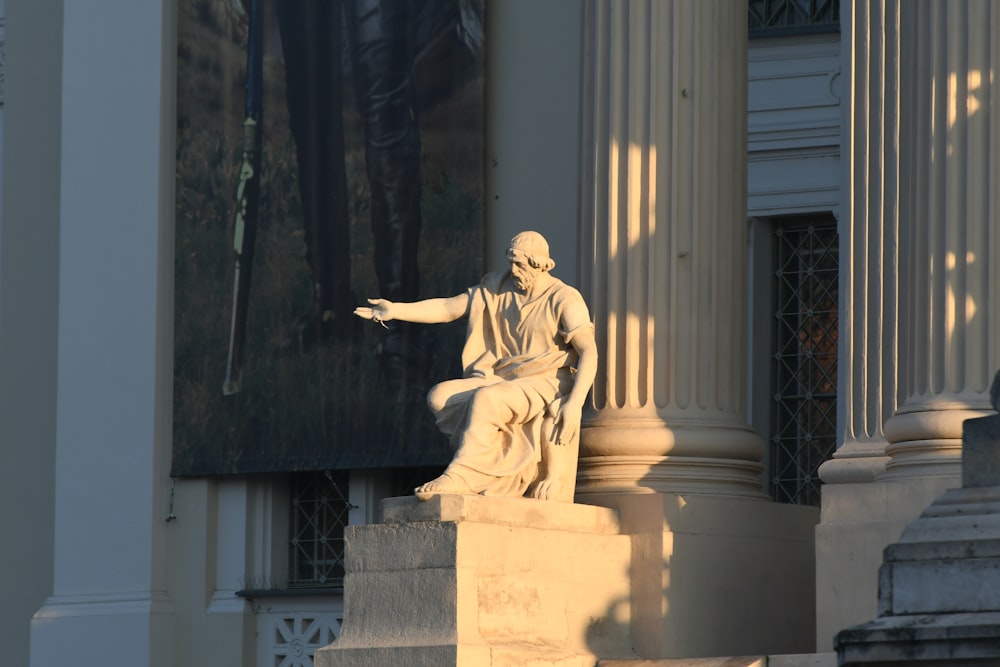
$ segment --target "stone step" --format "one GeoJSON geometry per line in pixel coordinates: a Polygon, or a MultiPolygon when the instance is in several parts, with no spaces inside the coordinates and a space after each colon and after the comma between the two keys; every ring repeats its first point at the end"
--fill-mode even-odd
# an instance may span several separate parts
{"type": "Polygon", "coordinates": [[[768,667],[767,656],[750,656],[748,657],[711,658],[669,659],[611,660],[602,660],[598,661],[598,667],[768,667]]]}
{"type": "Polygon", "coordinates": [[[837,667],[836,653],[763,656],[756,656],[672,659],[602,660],[598,662],[598,667],[837,667]]]}

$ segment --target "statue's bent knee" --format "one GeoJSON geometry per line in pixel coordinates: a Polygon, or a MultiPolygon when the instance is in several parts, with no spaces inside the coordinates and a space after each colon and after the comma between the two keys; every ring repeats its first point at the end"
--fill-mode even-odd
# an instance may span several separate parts
{"type": "Polygon", "coordinates": [[[428,406],[434,415],[443,410],[449,397],[452,393],[448,391],[442,386],[445,383],[440,383],[435,385],[428,391],[426,399],[428,406]]]}

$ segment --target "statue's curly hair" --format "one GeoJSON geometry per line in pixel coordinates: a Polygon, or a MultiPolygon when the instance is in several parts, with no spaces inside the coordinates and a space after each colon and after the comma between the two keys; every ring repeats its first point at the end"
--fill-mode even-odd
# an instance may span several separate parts
{"type": "Polygon", "coordinates": [[[514,261],[518,254],[526,258],[531,267],[545,271],[549,271],[556,265],[549,255],[549,247],[547,242],[540,233],[532,231],[527,231],[517,234],[512,238],[507,250],[507,261],[514,261]]]}

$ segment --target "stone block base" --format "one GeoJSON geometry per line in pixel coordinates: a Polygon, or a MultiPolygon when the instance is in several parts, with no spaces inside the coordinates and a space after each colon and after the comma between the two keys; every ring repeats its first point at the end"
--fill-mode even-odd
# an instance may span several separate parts
{"type": "Polygon", "coordinates": [[[320,650],[314,658],[314,665],[328,667],[392,667],[404,665],[408,667],[445,667],[451,665],[466,667],[595,667],[594,656],[530,648],[474,646],[429,646],[338,648],[336,644],[320,650]]]}
{"type": "MultiPolygon", "coordinates": [[[[768,650],[790,654],[812,650],[813,600],[806,593],[813,583],[813,529],[818,518],[815,508],[794,507],[757,499],[687,496],[676,494],[602,495],[604,506],[473,496],[440,496],[423,503],[413,498],[392,498],[383,503],[384,524],[347,528],[344,626],[338,641],[316,653],[316,667],[368,665],[556,666],[593,667],[600,660],[765,654],[768,650]]],[[[786,663],[777,667],[818,667],[810,663],[786,663]]]]}
{"type": "Polygon", "coordinates": [[[909,522],[918,517],[925,508],[949,488],[960,484],[960,479],[954,477],[912,481],[906,484],[891,483],[828,484],[823,487],[821,524],[817,527],[815,540],[817,613],[816,648],[822,651],[833,651],[835,635],[842,629],[869,621],[878,615],[878,574],[885,548],[897,540],[909,522]]]}
{"type": "Polygon", "coordinates": [[[883,617],[871,622],[842,631],[837,637],[839,662],[842,667],[894,667],[898,666],[943,667],[986,667],[1000,665],[1000,612],[972,613],[913,615],[883,617]]]}
{"type": "Polygon", "coordinates": [[[837,667],[837,659],[835,653],[824,653],[822,654],[806,654],[763,656],[700,658],[645,660],[602,660],[598,663],[598,667],[837,667]]]}
{"type": "Polygon", "coordinates": [[[630,594],[629,583],[630,537],[621,534],[616,512],[608,508],[516,498],[488,498],[476,496],[440,496],[423,503],[411,497],[384,500],[382,524],[348,527],[345,587],[345,618],[341,636],[333,644],[315,652],[316,667],[410,666],[513,667],[594,667],[598,656],[633,656],[629,634],[630,594]]]}
{"type": "Polygon", "coordinates": [[[708,658],[674,659],[650,660],[603,660],[598,663],[598,667],[768,667],[766,657],[758,656],[750,657],[708,658]]]}
{"type": "Polygon", "coordinates": [[[841,666],[963,666],[1000,664],[1000,560],[1000,486],[952,488],[932,503],[918,518],[909,523],[898,541],[886,548],[879,578],[879,617],[874,621],[842,630],[835,639],[841,666]]]}

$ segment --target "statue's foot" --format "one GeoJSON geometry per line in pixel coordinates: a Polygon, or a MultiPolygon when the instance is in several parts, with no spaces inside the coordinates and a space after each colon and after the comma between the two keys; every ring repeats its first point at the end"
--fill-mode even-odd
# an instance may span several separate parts
{"type": "Polygon", "coordinates": [[[547,478],[536,483],[529,493],[529,497],[541,500],[547,500],[561,502],[573,502],[572,491],[568,489],[565,484],[561,484],[551,478],[547,478]]]}
{"type": "Polygon", "coordinates": [[[415,488],[414,495],[420,500],[425,501],[436,495],[445,494],[467,494],[474,493],[470,487],[462,481],[449,475],[447,472],[437,478],[415,488]]]}

